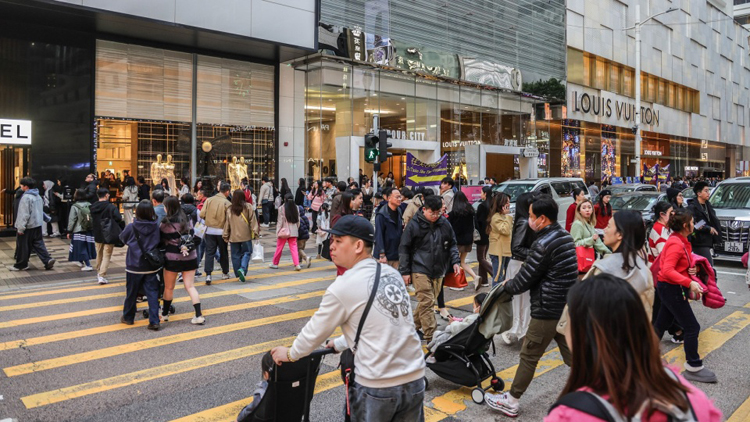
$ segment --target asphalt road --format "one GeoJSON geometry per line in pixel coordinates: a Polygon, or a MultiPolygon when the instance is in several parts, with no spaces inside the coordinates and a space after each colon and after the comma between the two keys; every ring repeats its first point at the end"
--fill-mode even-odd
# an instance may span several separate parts
{"type": "MultiPolygon", "coordinates": [[[[118,323],[124,292],[123,279],[104,286],[80,283],[53,286],[41,284],[25,290],[0,291],[0,420],[40,421],[230,421],[248,401],[260,376],[260,356],[274,345],[288,345],[314,311],[323,292],[336,275],[333,266],[325,261],[314,262],[313,268],[294,273],[288,260],[279,270],[269,270],[266,265],[254,265],[249,282],[242,284],[235,280],[198,286],[208,324],[194,327],[188,322],[193,308],[180,284],[175,292],[177,312],[159,333],[148,331],[141,316],[131,328],[118,323]]],[[[701,386],[733,422],[750,420],[750,351],[749,344],[750,297],[740,264],[723,263],[718,266],[720,286],[729,300],[727,306],[717,311],[693,304],[703,330],[700,340],[706,366],[718,373],[719,384],[701,386]]],[[[472,403],[469,390],[442,379],[428,370],[429,387],[425,401],[426,421],[466,421],[507,419],[486,406],[472,403]]],[[[522,400],[519,421],[541,421],[564,384],[568,371],[552,345],[539,366],[537,376],[522,400]]],[[[345,395],[336,370],[337,356],[324,359],[312,404],[312,421],[341,421],[345,395]]],[[[500,374],[509,384],[513,377],[521,344],[507,346],[497,337],[497,354],[490,357],[500,374]]],[[[445,291],[457,317],[471,312],[471,294],[468,290],[463,292],[445,291]]],[[[662,343],[666,359],[680,365],[685,357],[680,348],[667,341],[662,343]]]]}

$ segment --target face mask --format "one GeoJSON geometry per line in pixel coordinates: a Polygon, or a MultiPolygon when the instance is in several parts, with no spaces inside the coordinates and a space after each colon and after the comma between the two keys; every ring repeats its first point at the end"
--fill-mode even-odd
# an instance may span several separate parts
{"type": "Polygon", "coordinates": [[[536,232],[537,231],[536,220],[537,219],[532,220],[530,217],[528,221],[529,226],[532,230],[536,232]]]}

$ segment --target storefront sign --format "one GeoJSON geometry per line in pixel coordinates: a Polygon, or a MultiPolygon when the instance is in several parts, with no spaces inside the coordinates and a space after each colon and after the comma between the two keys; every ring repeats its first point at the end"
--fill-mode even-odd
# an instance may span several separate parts
{"type": "MultiPolygon", "coordinates": [[[[395,130],[386,130],[391,139],[397,140],[416,141],[424,141],[426,138],[426,134],[423,132],[418,132],[395,130]]],[[[370,132],[373,133],[377,133],[377,130],[371,127],[370,132]]]]}
{"type": "Polygon", "coordinates": [[[644,155],[653,156],[661,156],[663,155],[662,151],[658,150],[644,150],[644,155]]]}
{"type": "Polygon", "coordinates": [[[442,143],[443,148],[458,148],[473,145],[480,145],[481,141],[476,140],[462,141],[457,141],[453,140],[455,141],[447,141],[442,143]]]}
{"type": "MultiPolygon", "coordinates": [[[[573,104],[572,109],[575,112],[610,118],[614,116],[618,120],[623,120],[627,122],[635,122],[637,113],[634,104],[590,94],[586,93],[580,94],[576,91],[572,91],[573,104]]],[[[653,125],[658,127],[660,118],[659,111],[655,111],[652,107],[647,107],[641,106],[640,115],[642,124],[653,125]]]]}
{"type": "Polygon", "coordinates": [[[698,171],[698,166],[686,166],[684,167],[685,171],[698,171]]]}
{"type": "Polygon", "coordinates": [[[483,186],[472,186],[462,185],[460,189],[467,197],[470,203],[473,204],[481,201],[481,195],[483,186]]]}
{"type": "Polygon", "coordinates": [[[0,119],[0,144],[25,145],[31,145],[32,133],[32,122],[27,120],[18,120],[0,119]]]}
{"type": "Polygon", "coordinates": [[[406,186],[439,186],[442,179],[447,176],[448,164],[448,155],[444,154],[439,161],[432,163],[425,163],[415,157],[412,153],[407,152],[406,163],[406,186]]]}
{"type": "Polygon", "coordinates": [[[539,155],[539,151],[537,148],[533,147],[529,147],[522,149],[522,153],[521,155],[526,158],[537,158],[539,155]]]}

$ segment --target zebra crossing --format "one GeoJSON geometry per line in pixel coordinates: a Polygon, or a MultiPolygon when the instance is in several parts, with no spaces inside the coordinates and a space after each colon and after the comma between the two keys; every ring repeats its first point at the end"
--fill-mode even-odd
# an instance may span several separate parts
{"type": "MultiPolygon", "coordinates": [[[[280,270],[272,271],[265,265],[251,266],[247,284],[234,279],[214,281],[210,287],[198,282],[207,325],[194,327],[187,322],[192,317],[189,298],[179,284],[175,290],[176,312],[158,333],[146,330],[147,320],[138,318],[133,326],[118,323],[124,297],[124,282],[118,279],[103,287],[86,283],[0,292],[0,420],[37,421],[58,420],[233,421],[240,409],[252,400],[252,392],[260,377],[260,356],[273,347],[289,344],[316,309],[326,288],[335,278],[334,266],[326,261],[316,261],[312,268],[294,272],[290,263],[282,263],[280,270]]],[[[700,339],[700,352],[713,369],[722,364],[728,349],[736,350],[739,344],[747,345],[750,320],[750,302],[698,317],[704,326],[700,339]]],[[[486,406],[475,405],[470,398],[471,390],[441,379],[427,370],[430,387],[425,396],[425,420],[481,420],[498,417],[486,406]]],[[[568,372],[557,349],[551,347],[541,360],[518,420],[541,420],[563,386],[568,372]]],[[[312,402],[312,420],[341,420],[344,392],[336,366],[337,356],[325,357],[312,402]]],[[[730,420],[739,421],[750,417],[750,386],[726,379],[741,372],[729,366],[717,372],[726,374],[719,385],[703,388],[712,398],[728,388],[733,391],[731,400],[716,401],[730,420]]],[[[510,386],[517,366],[520,345],[504,346],[498,338],[497,354],[491,357],[500,377],[510,386]]],[[[446,300],[454,315],[462,316],[471,311],[472,292],[446,291],[446,300]]],[[[664,342],[664,360],[678,367],[685,361],[681,347],[664,342]]]]}

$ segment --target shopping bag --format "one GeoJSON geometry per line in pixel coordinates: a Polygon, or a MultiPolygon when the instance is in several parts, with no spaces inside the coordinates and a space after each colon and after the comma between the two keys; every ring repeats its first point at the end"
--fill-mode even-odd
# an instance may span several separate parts
{"type": "Polygon", "coordinates": [[[469,285],[468,284],[464,271],[457,272],[447,274],[446,275],[443,282],[444,287],[463,288],[469,285]]]}
{"type": "Polygon", "coordinates": [[[578,262],[578,269],[579,273],[587,273],[591,268],[595,260],[595,250],[591,247],[579,246],[575,248],[578,262]]]}
{"type": "Polygon", "coordinates": [[[253,249],[251,257],[252,262],[258,262],[263,263],[264,261],[264,252],[263,247],[260,242],[259,240],[253,243],[253,249]]]}
{"type": "Polygon", "coordinates": [[[195,225],[193,229],[194,233],[194,235],[200,238],[204,238],[207,227],[204,222],[203,220],[199,220],[195,225]]]}

